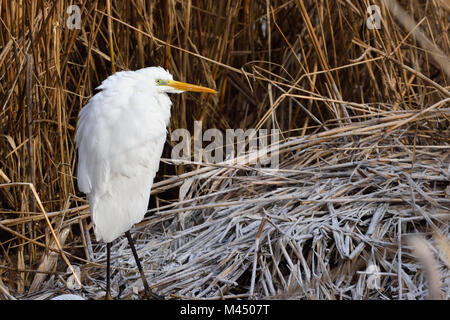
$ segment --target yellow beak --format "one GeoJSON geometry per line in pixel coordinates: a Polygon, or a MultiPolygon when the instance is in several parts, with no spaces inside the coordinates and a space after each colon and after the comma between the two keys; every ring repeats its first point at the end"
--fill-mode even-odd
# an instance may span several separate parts
{"type": "Polygon", "coordinates": [[[171,87],[172,87],[178,90],[196,92],[201,92],[212,93],[216,94],[217,93],[215,90],[205,87],[197,85],[182,82],[171,80],[165,80],[168,82],[164,84],[171,87]]]}

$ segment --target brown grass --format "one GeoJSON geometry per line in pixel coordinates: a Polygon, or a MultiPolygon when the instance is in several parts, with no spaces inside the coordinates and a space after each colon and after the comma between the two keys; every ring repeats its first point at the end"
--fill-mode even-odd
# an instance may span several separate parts
{"type": "MultiPolygon", "coordinates": [[[[145,0],[111,1],[111,16],[107,12],[107,1],[19,0],[0,2],[0,298],[47,298],[62,292],[74,292],[90,299],[104,295],[104,244],[96,242],[91,229],[88,206],[76,185],[76,157],[74,137],[77,115],[103,79],[115,71],[158,65],[168,68],[177,80],[202,84],[220,91],[217,96],[182,95],[174,97],[169,132],[182,127],[192,131],[194,121],[203,120],[203,129],[278,128],[284,133],[279,148],[281,170],[275,171],[253,165],[241,157],[217,165],[169,160],[172,143],[168,138],[147,217],[136,229],[137,245],[152,287],[160,294],[180,298],[251,298],[362,299],[422,299],[429,296],[449,298],[448,226],[450,205],[449,56],[449,7],[446,1],[337,1],[321,0],[261,1],[145,0]],[[367,9],[370,4],[380,5],[382,18],[380,30],[366,28],[367,9]],[[82,13],[81,29],[67,28],[67,7],[77,3],[82,13]],[[379,269],[380,290],[367,288],[368,268],[372,264],[379,269]],[[420,234],[427,240],[408,241],[410,234],[420,234]],[[428,275],[432,274],[432,293],[428,288],[428,275]],[[81,289],[74,274],[81,280],[81,289]]],[[[128,284],[121,294],[123,298],[137,298],[134,288],[141,288],[132,258],[123,238],[114,243],[113,291],[117,294],[120,283],[128,284]]]]}

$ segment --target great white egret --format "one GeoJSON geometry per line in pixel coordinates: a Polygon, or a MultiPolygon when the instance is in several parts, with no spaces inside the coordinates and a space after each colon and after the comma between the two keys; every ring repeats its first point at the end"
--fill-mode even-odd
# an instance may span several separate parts
{"type": "Polygon", "coordinates": [[[94,95],[79,113],[75,140],[78,148],[78,185],[81,192],[87,193],[96,239],[107,243],[107,280],[106,299],[111,299],[110,290],[110,243],[124,233],[127,237],[143,281],[146,295],[156,297],[150,290],[137,255],[129,230],[135,224],[142,220],[147,210],[152,184],[158,168],[166,137],[166,129],[170,119],[171,101],[167,94],[187,91],[217,93],[214,90],[201,86],[175,81],[169,72],[160,67],[149,67],[134,71],[121,71],[110,76],[98,87],[101,91],[94,95]]]}

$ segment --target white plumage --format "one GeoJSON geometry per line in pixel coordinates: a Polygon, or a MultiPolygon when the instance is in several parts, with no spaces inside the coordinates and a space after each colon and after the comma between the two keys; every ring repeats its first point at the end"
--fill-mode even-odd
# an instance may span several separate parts
{"type": "Polygon", "coordinates": [[[77,126],[76,141],[78,148],[78,185],[80,190],[88,195],[96,239],[111,242],[128,230],[136,223],[142,220],[146,212],[153,180],[156,174],[166,138],[166,129],[170,119],[171,101],[167,94],[169,92],[178,93],[183,91],[157,84],[157,79],[172,80],[170,73],[159,67],[151,67],[133,71],[121,71],[109,77],[98,87],[101,91],[94,95],[80,112],[77,126]]]}
{"type": "Polygon", "coordinates": [[[125,233],[137,264],[147,297],[161,298],[150,290],[129,230],[135,224],[142,220],[147,210],[153,180],[159,167],[159,163],[166,137],[166,129],[170,119],[171,100],[166,93],[180,93],[186,91],[217,93],[213,90],[205,87],[174,81],[170,73],[159,67],[151,67],[133,71],[121,71],[109,77],[98,87],[101,91],[92,97],[84,108],[80,111],[75,139],[78,149],[78,185],[80,190],[88,195],[96,240],[107,242],[107,272],[106,299],[111,299],[110,286],[110,254],[111,242],[125,233]]]}

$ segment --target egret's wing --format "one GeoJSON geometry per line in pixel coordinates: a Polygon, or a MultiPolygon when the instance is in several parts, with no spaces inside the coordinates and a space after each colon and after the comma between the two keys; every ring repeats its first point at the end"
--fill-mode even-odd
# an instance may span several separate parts
{"type": "Polygon", "coordinates": [[[96,169],[92,166],[98,162],[93,158],[97,155],[93,151],[92,145],[93,141],[89,139],[90,134],[95,130],[95,115],[92,106],[93,100],[90,101],[80,112],[78,117],[76,135],[75,140],[77,145],[79,157],[78,158],[77,180],[79,189],[86,194],[90,193],[92,189],[92,184],[91,180],[92,176],[89,169],[96,169]]]}
{"type": "Polygon", "coordinates": [[[167,121],[160,115],[162,108],[161,103],[169,103],[169,117],[170,115],[170,100],[159,101],[153,95],[128,95],[122,91],[120,96],[106,91],[96,94],[80,113],[77,129],[76,141],[78,146],[79,155],[78,174],[78,183],[80,190],[88,194],[96,238],[108,242],[113,240],[131,228],[133,224],[142,220],[147,209],[151,187],[158,168],[166,136],[167,121]]]}

